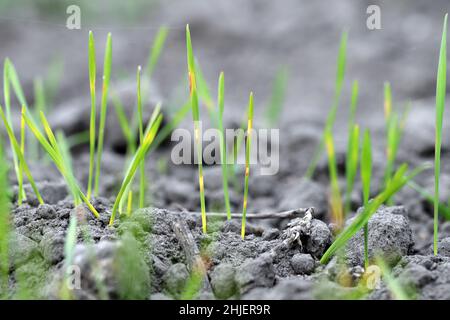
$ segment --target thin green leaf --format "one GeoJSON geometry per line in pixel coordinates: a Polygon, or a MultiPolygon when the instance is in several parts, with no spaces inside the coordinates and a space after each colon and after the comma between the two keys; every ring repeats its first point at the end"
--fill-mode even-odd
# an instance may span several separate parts
{"type": "Polygon", "coordinates": [[[148,61],[145,71],[146,76],[150,79],[156,66],[159,60],[159,58],[164,47],[165,42],[168,34],[168,28],[164,26],[162,26],[158,31],[154,41],[153,44],[152,48],[149,54],[148,61]]]}
{"type": "Polygon", "coordinates": [[[112,57],[112,37],[110,32],[107,37],[105,53],[104,61],[103,76],[102,96],[101,101],[101,108],[99,130],[98,136],[97,155],[96,169],[95,177],[94,192],[95,196],[99,196],[99,183],[101,168],[101,162],[103,149],[105,128],[106,123],[107,109],[108,96],[110,80],[111,73],[112,57]]]}
{"type": "Polygon", "coordinates": [[[446,45],[447,29],[447,24],[448,14],[446,14],[444,20],[439,60],[437,76],[436,99],[436,122],[435,145],[435,181],[434,204],[434,228],[433,247],[434,255],[437,255],[438,251],[437,243],[438,241],[439,206],[439,186],[440,172],[442,129],[446,95],[446,85],[447,53],[446,45]]]}
{"type": "Polygon", "coordinates": [[[90,87],[91,103],[90,126],[90,148],[89,169],[89,173],[87,191],[87,198],[90,199],[92,192],[92,185],[94,173],[95,152],[96,130],[96,62],[95,43],[94,36],[91,30],[89,33],[88,55],[89,63],[89,79],[90,87]]]}
{"type": "Polygon", "coordinates": [[[162,119],[162,115],[160,114],[153,123],[149,123],[148,127],[150,128],[145,136],[143,143],[139,147],[135,154],[133,159],[130,164],[129,168],[126,173],[120,189],[113,206],[112,212],[110,220],[110,225],[114,224],[115,217],[121,201],[131,182],[140,164],[144,159],[146,154],[150,147],[155,137],[161,123],[162,119]]]}
{"type": "Polygon", "coordinates": [[[246,143],[245,166],[245,170],[244,191],[243,210],[242,217],[242,221],[241,236],[243,240],[245,237],[246,218],[248,199],[249,180],[250,170],[250,161],[251,141],[253,116],[254,108],[253,97],[253,93],[251,92],[249,97],[248,108],[248,119],[247,132],[246,143]]]}

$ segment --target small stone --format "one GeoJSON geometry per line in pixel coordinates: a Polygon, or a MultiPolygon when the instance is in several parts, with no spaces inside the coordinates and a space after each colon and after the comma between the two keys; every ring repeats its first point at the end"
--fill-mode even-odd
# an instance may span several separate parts
{"type": "MultiPolygon", "coordinates": [[[[368,223],[369,237],[368,245],[369,249],[369,259],[374,259],[376,255],[381,255],[388,264],[393,265],[403,256],[407,255],[413,244],[412,233],[407,216],[406,208],[402,207],[383,207],[379,208],[375,214],[370,219],[368,223]]],[[[364,257],[364,239],[363,230],[360,230],[357,234],[350,239],[346,247],[346,251],[347,261],[350,266],[363,265],[364,257]]]]}
{"type": "Polygon", "coordinates": [[[62,233],[56,233],[46,232],[42,237],[41,242],[40,240],[39,246],[44,258],[48,263],[55,264],[63,260],[64,256],[64,248],[65,238],[62,233]]]}
{"type": "Polygon", "coordinates": [[[314,218],[311,223],[309,234],[305,245],[306,251],[315,257],[321,257],[325,251],[331,243],[331,232],[327,225],[323,222],[314,218]]]}
{"type": "Polygon", "coordinates": [[[236,294],[237,290],[235,280],[235,271],[234,267],[230,264],[226,263],[222,263],[217,266],[210,274],[211,279],[211,283],[215,296],[220,299],[227,299],[236,294]]]}
{"type": "Polygon", "coordinates": [[[21,234],[17,233],[12,235],[10,242],[10,259],[16,268],[22,265],[31,259],[39,255],[39,251],[38,244],[34,241],[27,237],[21,234]]]}
{"type": "Polygon", "coordinates": [[[36,214],[42,218],[45,219],[53,219],[57,217],[56,211],[53,206],[46,204],[41,204],[37,209],[36,214]]]}
{"type": "Polygon", "coordinates": [[[408,265],[402,272],[399,277],[400,284],[405,288],[413,286],[413,289],[418,289],[423,287],[429,283],[435,280],[436,276],[432,272],[428,270],[424,267],[416,264],[408,265]]]}
{"type": "Polygon", "coordinates": [[[166,291],[176,298],[180,297],[185,287],[187,281],[189,277],[189,273],[186,266],[182,263],[176,263],[170,267],[163,277],[163,281],[165,285],[166,291]]]}
{"type": "Polygon", "coordinates": [[[309,275],[310,274],[314,271],[315,267],[315,262],[312,256],[308,254],[299,253],[294,255],[291,259],[291,266],[294,271],[295,274],[305,274],[309,275]]]}
{"type": "Polygon", "coordinates": [[[271,256],[267,254],[264,254],[254,259],[247,259],[238,269],[236,273],[235,279],[240,289],[241,294],[243,294],[254,288],[259,287],[271,287],[274,285],[275,277],[275,273],[271,256]]]}

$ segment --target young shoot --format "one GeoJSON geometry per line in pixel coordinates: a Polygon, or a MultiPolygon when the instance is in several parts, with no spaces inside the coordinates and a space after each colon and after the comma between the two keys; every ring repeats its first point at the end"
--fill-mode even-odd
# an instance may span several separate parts
{"type": "Polygon", "coordinates": [[[87,191],[87,199],[91,199],[92,189],[92,184],[94,171],[95,153],[96,129],[96,62],[95,43],[94,36],[91,30],[89,33],[88,55],[89,65],[89,78],[91,101],[90,126],[90,138],[89,145],[90,143],[89,173],[87,191]]]}
{"type": "Polygon", "coordinates": [[[22,149],[14,135],[13,130],[9,124],[6,116],[4,112],[2,107],[0,105],[0,116],[2,119],[8,136],[10,141],[11,146],[18,158],[18,162],[20,163],[20,168],[21,172],[24,172],[28,179],[37,198],[40,204],[43,204],[44,202],[40,194],[36,184],[31,174],[31,172],[26,162],[22,149]]]}
{"type": "MultiPolygon", "coordinates": [[[[10,86],[12,85],[17,97],[20,102],[25,102],[23,94],[18,78],[17,74],[13,65],[7,57],[4,62],[3,84],[4,88],[4,99],[6,115],[6,118],[11,129],[13,129],[11,114],[11,101],[10,86]]],[[[13,158],[14,170],[17,178],[18,184],[18,200],[19,206],[26,197],[25,192],[23,188],[23,171],[21,168],[16,150],[11,143],[11,149],[13,158]]],[[[22,128],[21,131],[22,134],[22,128]]]]}
{"type": "Polygon", "coordinates": [[[348,131],[348,137],[346,159],[346,190],[345,203],[344,214],[347,215],[351,210],[351,195],[353,191],[354,184],[358,165],[359,149],[359,127],[355,123],[356,112],[358,95],[358,81],[355,80],[353,83],[349,118],[348,131]]]}
{"type": "Polygon", "coordinates": [[[164,47],[165,42],[168,34],[168,28],[164,26],[162,26],[158,31],[149,54],[148,59],[147,65],[145,71],[145,75],[150,79],[156,66],[159,60],[159,58],[164,47]]]}
{"type": "Polygon", "coordinates": [[[328,156],[328,162],[330,182],[330,206],[332,217],[333,222],[336,223],[338,230],[342,228],[344,221],[343,211],[343,207],[339,184],[338,180],[337,167],[335,152],[334,147],[334,143],[331,131],[326,131],[325,136],[325,143],[328,156]]]}
{"type": "MultiPolygon", "coordinates": [[[[363,202],[363,206],[367,207],[369,203],[370,194],[370,190],[372,170],[372,151],[370,133],[367,128],[364,133],[362,148],[361,153],[361,178],[362,184],[363,202]]],[[[367,222],[364,226],[364,260],[365,268],[369,267],[368,244],[368,225],[367,222]]]]}
{"type": "Polygon", "coordinates": [[[162,120],[162,114],[159,114],[159,108],[155,108],[153,115],[150,120],[144,135],[143,143],[139,147],[136,152],[130,164],[126,173],[118,194],[114,203],[110,220],[109,224],[112,225],[114,222],[117,211],[122,200],[124,195],[128,193],[129,187],[133,179],[135,174],[141,163],[145,160],[145,156],[147,153],[156,135],[162,120]]]}
{"type": "Polygon", "coordinates": [[[112,59],[112,37],[110,32],[107,37],[105,53],[104,61],[103,76],[103,80],[101,102],[100,120],[98,136],[97,155],[95,170],[96,170],[95,174],[94,195],[97,197],[99,194],[99,183],[101,168],[101,162],[103,149],[105,129],[106,121],[108,96],[110,80],[112,59]]]}
{"type": "Polygon", "coordinates": [[[246,215],[247,211],[248,197],[249,182],[250,168],[250,161],[251,141],[251,137],[253,117],[253,93],[250,93],[249,99],[248,110],[248,120],[246,140],[245,166],[244,194],[243,205],[242,221],[241,236],[243,240],[245,237],[246,215]]]}
{"type": "MultiPolygon", "coordinates": [[[[137,85],[137,106],[138,120],[139,136],[139,140],[141,145],[143,144],[144,136],[143,110],[142,110],[141,87],[141,68],[142,67],[138,66],[136,77],[137,85]]],[[[139,208],[143,208],[145,205],[145,189],[146,185],[145,170],[145,163],[143,160],[140,165],[140,174],[139,197],[139,208]]]]}
{"type": "Polygon", "coordinates": [[[351,197],[355,181],[357,171],[358,167],[359,153],[359,125],[354,124],[352,129],[349,133],[349,139],[347,148],[346,163],[346,187],[345,208],[344,212],[346,216],[351,210],[351,197]]]}
{"type": "Polygon", "coordinates": [[[228,184],[228,175],[227,154],[226,141],[225,136],[225,132],[223,123],[224,101],[224,74],[225,73],[221,72],[219,77],[218,86],[218,111],[219,119],[220,141],[220,148],[222,173],[222,177],[224,197],[225,207],[227,215],[227,219],[230,220],[231,218],[231,210],[229,197],[228,184]]]}
{"type": "Polygon", "coordinates": [[[202,229],[205,234],[207,232],[207,228],[205,200],[204,187],[202,157],[202,146],[200,137],[199,120],[199,103],[198,99],[196,79],[195,64],[190,33],[189,26],[188,24],[186,27],[186,40],[187,52],[188,74],[190,93],[191,105],[194,124],[194,137],[197,151],[198,171],[198,175],[200,195],[200,200],[202,220],[202,229]]]}
{"type": "Polygon", "coordinates": [[[435,141],[435,163],[434,167],[435,171],[434,213],[434,225],[433,248],[434,255],[437,255],[438,251],[437,243],[438,241],[439,199],[439,187],[440,173],[441,151],[442,129],[446,95],[446,85],[447,51],[446,47],[447,27],[448,14],[446,14],[444,20],[438,67],[437,76],[436,99],[436,118],[435,141]]]}
{"type": "Polygon", "coordinates": [[[9,264],[9,257],[10,253],[9,249],[10,231],[10,189],[8,181],[8,173],[9,169],[4,154],[2,141],[0,138],[0,298],[4,298],[2,293],[7,292],[10,267],[9,264]]]}
{"type": "Polygon", "coordinates": [[[65,180],[74,198],[75,205],[81,204],[81,201],[85,203],[94,216],[98,218],[99,214],[89,201],[89,200],[81,190],[74,177],[71,170],[68,166],[67,158],[64,157],[63,152],[60,147],[47,120],[42,112],[40,113],[42,126],[43,126],[47,139],[41,132],[41,131],[35,123],[33,119],[28,115],[25,109],[23,109],[22,114],[28,127],[35,136],[43,148],[48,154],[59,171],[65,180]]]}

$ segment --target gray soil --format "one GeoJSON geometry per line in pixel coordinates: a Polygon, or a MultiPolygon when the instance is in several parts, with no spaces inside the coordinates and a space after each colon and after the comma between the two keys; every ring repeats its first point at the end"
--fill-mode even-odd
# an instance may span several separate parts
{"type": "MultiPolygon", "coordinates": [[[[111,207],[121,181],[125,163],[124,142],[113,111],[107,121],[106,148],[103,161],[100,194],[93,202],[101,217],[95,220],[84,206],[75,208],[63,181],[49,161],[30,162],[30,166],[46,204],[40,206],[27,183],[27,201],[12,210],[14,233],[11,240],[11,288],[24,283],[20,291],[42,298],[59,298],[64,277],[64,244],[70,217],[75,214],[78,220],[77,241],[73,262],[81,271],[81,287],[72,292],[78,299],[119,298],[146,299],[182,299],[192,286],[196,257],[200,257],[206,272],[192,298],[213,299],[300,299],[360,298],[359,283],[363,273],[363,232],[351,239],[345,250],[324,266],[318,261],[334,239],[328,205],[329,188],[327,159],[322,156],[313,180],[302,179],[321,134],[326,113],[332,98],[335,64],[339,35],[346,26],[350,31],[347,81],[335,129],[339,177],[345,191],[346,118],[351,79],[358,78],[362,84],[357,121],[372,130],[374,166],[372,196],[380,192],[385,164],[385,138],[382,105],[382,81],[389,80],[393,85],[396,109],[411,99],[412,103],[398,155],[398,163],[406,161],[413,167],[434,158],[434,85],[442,17],[449,10],[448,1],[380,1],[384,18],[382,31],[368,31],[365,26],[365,11],[370,2],[357,0],[335,1],[263,1],[223,1],[216,11],[202,1],[173,1],[154,4],[143,14],[109,28],[115,16],[107,14],[100,22],[89,17],[97,13],[88,11],[86,25],[81,31],[67,31],[58,15],[50,18],[42,14],[50,5],[27,5],[9,12],[10,20],[0,15],[0,58],[11,57],[17,69],[29,101],[33,101],[32,79],[43,73],[54,51],[65,57],[64,76],[49,117],[52,126],[68,135],[85,131],[89,122],[89,92],[87,83],[87,29],[94,29],[100,53],[106,32],[112,30],[114,39],[114,70],[133,74],[137,64],[144,65],[149,43],[160,24],[168,24],[170,31],[167,46],[151,83],[151,98],[144,102],[148,117],[156,101],[163,100],[165,117],[170,118],[170,110],[186,99],[184,88],[176,90],[185,78],[184,24],[190,22],[196,54],[213,89],[219,71],[224,70],[227,78],[225,124],[230,128],[241,122],[248,91],[254,90],[257,98],[256,127],[265,127],[262,109],[270,95],[271,82],[279,62],[288,65],[291,76],[280,124],[280,170],[276,176],[250,176],[249,213],[273,212],[314,206],[313,215],[289,220],[249,220],[244,241],[240,236],[240,220],[208,220],[208,235],[202,234],[200,216],[186,212],[200,211],[196,166],[175,166],[170,160],[171,147],[168,141],[149,155],[147,165],[149,207],[117,220],[113,226],[108,226],[111,207]],[[186,250],[184,237],[177,233],[177,225],[185,226],[197,250],[186,250]]],[[[450,223],[442,219],[439,228],[439,256],[432,256],[433,208],[425,198],[407,186],[394,197],[395,206],[380,208],[369,222],[369,251],[371,259],[380,253],[392,269],[392,276],[417,299],[450,299],[450,223]]],[[[211,212],[224,207],[220,166],[204,167],[207,207],[211,212]]],[[[130,115],[134,107],[134,77],[113,76],[112,86],[130,115]]],[[[83,145],[73,149],[75,175],[83,186],[87,184],[88,148],[83,145]]],[[[441,197],[446,203],[450,196],[450,162],[446,161],[450,152],[449,140],[444,138],[441,197]]],[[[243,171],[237,187],[230,188],[232,211],[241,212],[243,171]]],[[[368,299],[393,299],[393,292],[383,282],[367,295],[368,299]]],[[[431,172],[425,172],[415,180],[432,194],[434,182],[431,172]]],[[[362,201],[359,191],[352,194],[352,210],[357,213],[362,201]]],[[[11,171],[15,202],[17,195],[17,183],[11,171]]],[[[189,114],[180,126],[191,127],[189,114]]],[[[358,181],[354,190],[362,190],[358,181]]]]}

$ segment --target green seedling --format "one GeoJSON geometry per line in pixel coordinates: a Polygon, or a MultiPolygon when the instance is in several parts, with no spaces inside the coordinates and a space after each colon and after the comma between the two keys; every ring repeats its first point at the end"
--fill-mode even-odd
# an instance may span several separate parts
{"type": "Polygon", "coordinates": [[[17,156],[20,164],[20,169],[25,173],[40,204],[43,204],[44,202],[40,194],[36,184],[32,176],[23,154],[22,149],[15,137],[13,130],[9,124],[6,116],[4,112],[2,107],[0,105],[0,116],[4,123],[12,148],[17,156]]]}
{"type": "MultiPolygon", "coordinates": [[[[369,203],[370,194],[370,190],[372,171],[372,151],[370,134],[369,130],[366,129],[364,133],[362,148],[361,153],[361,178],[362,184],[363,202],[363,206],[367,207],[369,203]]],[[[364,226],[364,258],[365,268],[369,267],[368,246],[368,225],[367,222],[364,226]]]]}
{"type": "Polygon", "coordinates": [[[265,113],[267,125],[270,127],[276,126],[279,121],[285,99],[288,80],[288,71],[287,67],[281,67],[277,72],[273,83],[271,96],[265,113]]]}
{"type": "Polygon", "coordinates": [[[408,166],[407,164],[402,164],[393,176],[386,189],[382,192],[365,206],[363,211],[340,233],[332,244],[323,255],[320,261],[322,264],[326,264],[337,251],[343,248],[350,239],[367,223],[371,217],[386,200],[397,192],[409,181],[426,168],[425,166],[419,167],[415,169],[409,174],[407,174],[408,166]]]}
{"type": "Polygon", "coordinates": [[[250,172],[250,159],[251,143],[251,139],[253,123],[253,114],[254,110],[253,103],[253,93],[250,93],[248,107],[248,120],[246,140],[245,168],[244,192],[243,206],[242,221],[241,236],[243,240],[245,237],[246,217],[248,201],[249,178],[250,172]]]}
{"type": "MultiPolygon", "coordinates": [[[[392,92],[390,83],[386,82],[384,86],[384,111],[386,127],[386,166],[384,176],[384,187],[388,184],[393,172],[400,142],[403,132],[404,127],[406,122],[407,115],[409,110],[409,104],[405,109],[401,118],[397,112],[393,111],[392,104],[392,92]]],[[[387,205],[393,205],[393,199],[391,198],[387,200],[387,205]]]]}
{"type": "Polygon", "coordinates": [[[90,138],[89,145],[90,143],[89,173],[87,191],[87,198],[90,199],[92,192],[92,184],[94,172],[95,152],[96,130],[96,62],[95,43],[94,36],[91,30],[89,33],[88,55],[89,65],[89,78],[91,101],[90,126],[90,138]]]}
{"type": "Polygon", "coordinates": [[[351,210],[351,196],[353,189],[357,172],[358,167],[359,155],[359,126],[355,124],[352,129],[349,133],[349,139],[347,148],[346,163],[346,190],[345,207],[344,214],[347,215],[351,210]]]}
{"type": "Polygon", "coordinates": [[[190,93],[191,105],[194,124],[194,137],[197,150],[198,172],[199,187],[200,193],[200,198],[202,221],[202,229],[205,234],[207,232],[207,228],[205,200],[204,187],[202,157],[202,145],[200,137],[199,120],[200,122],[199,111],[199,104],[197,91],[196,76],[194,57],[193,52],[191,38],[190,34],[189,25],[186,25],[186,40],[187,52],[188,74],[190,93]]]}
{"type": "Polygon", "coordinates": [[[27,125],[50,157],[57,168],[65,180],[74,198],[75,204],[78,204],[83,201],[96,218],[100,217],[96,209],[95,209],[81,190],[74,177],[71,173],[71,168],[67,168],[67,161],[64,160],[61,149],[58,144],[50,126],[43,113],[41,113],[41,122],[47,136],[47,138],[43,135],[38,127],[24,109],[21,114],[24,118],[27,125]]]}
{"type": "Polygon", "coordinates": [[[307,170],[306,174],[306,178],[311,179],[313,176],[318,162],[323,152],[325,146],[324,141],[326,132],[331,131],[335,121],[336,116],[343,85],[344,79],[345,74],[346,62],[347,40],[348,36],[347,32],[343,32],[341,39],[338,57],[337,62],[337,69],[335,85],[335,91],[332,105],[327,117],[323,135],[313,155],[313,158],[310,165],[307,170]]]}
{"type": "Polygon", "coordinates": [[[337,167],[335,152],[334,147],[334,143],[331,131],[327,131],[325,134],[325,143],[328,156],[328,162],[330,182],[330,192],[331,190],[330,199],[330,207],[332,215],[332,219],[334,223],[336,223],[338,230],[342,228],[344,221],[343,207],[339,184],[338,180],[337,167]]]}
{"type": "MultiPolygon", "coordinates": [[[[10,127],[13,129],[11,114],[11,105],[10,101],[11,99],[10,90],[11,85],[19,101],[22,105],[26,105],[26,103],[22,89],[20,83],[18,79],[17,73],[13,65],[7,57],[4,62],[3,84],[4,86],[4,99],[6,114],[6,118],[10,127]]],[[[23,188],[23,177],[17,153],[15,149],[11,143],[11,149],[13,158],[14,170],[16,174],[17,179],[19,188],[18,193],[18,202],[20,205],[26,197],[25,192],[23,188]]],[[[21,131],[22,134],[22,128],[21,131]]]]}
{"type": "Polygon", "coordinates": [[[105,53],[104,61],[102,93],[101,102],[100,120],[98,136],[97,155],[96,165],[95,169],[96,171],[95,175],[94,194],[96,197],[99,196],[99,183],[101,168],[101,162],[103,149],[105,128],[106,123],[107,107],[108,96],[110,80],[112,59],[112,37],[110,32],[107,37],[105,53]]]}
{"type": "Polygon", "coordinates": [[[348,129],[348,137],[346,159],[346,190],[345,207],[344,214],[347,215],[351,210],[351,195],[353,191],[354,184],[357,170],[359,153],[359,127],[355,125],[355,121],[359,88],[358,81],[354,80],[352,88],[352,95],[350,109],[348,129]]]}
{"type": "Polygon", "coordinates": [[[158,31],[156,36],[152,47],[149,54],[147,65],[145,71],[146,76],[150,79],[156,66],[162,51],[168,34],[168,30],[166,26],[162,26],[158,31]]]}
{"type": "Polygon", "coordinates": [[[228,175],[227,154],[226,141],[225,136],[225,132],[223,124],[224,100],[224,74],[225,73],[221,72],[219,77],[218,86],[218,109],[219,119],[220,141],[221,164],[222,170],[222,177],[224,197],[226,211],[228,220],[232,219],[231,218],[231,210],[229,197],[228,186],[228,175]]]}
{"type": "Polygon", "coordinates": [[[146,155],[156,135],[162,120],[162,114],[159,114],[159,109],[155,108],[155,110],[150,120],[144,135],[143,143],[139,147],[136,152],[130,164],[126,173],[118,194],[114,203],[110,220],[110,225],[114,224],[115,217],[120,204],[123,199],[124,194],[128,194],[130,184],[132,181],[136,172],[140,165],[145,159],[145,155],[146,155]]]}
{"type": "MultiPolygon", "coordinates": [[[[136,80],[137,82],[137,108],[138,120],[139,136],[139,140],[141,145],[143,144],[144,136],[143,110],[142,110],[141,87],[141,67],[139,66],[137,70],[136,80]]],[[[146,185],[145,170],[145,162],[143,161],[140,165],[140,174],[139,197],[139,207],[142,208],[145,206],[145,189],[146,185]]]]}
{"type": "Polygon", "coordinates": [[[435,172],[434,212],[434,225],[433,248],[434,255],[437,255],[438,251],[437,243],[438,241],[439,199],[439,185],[440,173],[441,151],[443,117],[445,105],[446,93],[446,88],[447,48],[446,50],[447,24],[448,14],[446,14],[444,20],[439,58],[439,61],[437,75],[436,100],[436,120],[435,143],[435,164],[434,168],[435,172]]]}

